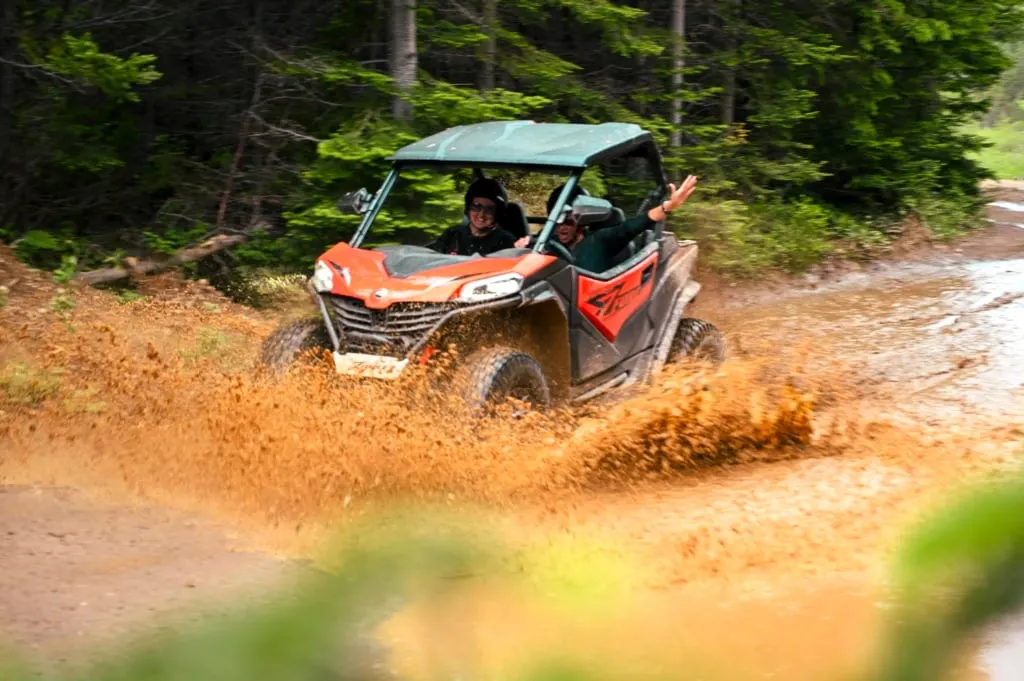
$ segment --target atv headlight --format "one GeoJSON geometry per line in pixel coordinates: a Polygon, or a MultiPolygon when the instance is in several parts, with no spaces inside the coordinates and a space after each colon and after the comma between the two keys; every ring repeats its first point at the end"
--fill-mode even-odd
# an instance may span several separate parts
{"type": "Polygon", "coordinates": [[[497,276],[468,283],[461,288],[458,299],[463,302],[479,302],[508,296],[519,292],[523,285],[524,279],[522,275],[512,273],[497,276]]]}
{"type": "Polygon", "coordinates": [[[333,289],[334,277],[334,273],[326,261],[321,260],[316,262],[313,274],[311,280],[313,287],[319,292],[324,293],[328,293],[333,289]]]}

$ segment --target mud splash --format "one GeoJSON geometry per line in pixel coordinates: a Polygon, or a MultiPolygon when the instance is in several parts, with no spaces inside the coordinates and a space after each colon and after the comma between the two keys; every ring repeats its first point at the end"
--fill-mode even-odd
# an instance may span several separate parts
{"type": "MultiPolygon", "coordinates": [[[[450,395],[431,393],[423,376],[398,385],[339,380],[322,366],[302,368],[278,380],[252,375],[242,358],[261,337],[257,333],[242,334],[248,347],[214,357],[190,355],[187,335],[176,352],[169,338],[162,347],[118,330],[133,327],[122,318],[116,328],[109,317],[125,314],[96,300],[91,310],[69,320],[74,330],[58,324],[22,329],[4,342],[37,348],[40,358],[30,369],[40,375],[59,376],[51,393],[31,405],[6,404],[0,428],[7,456],[0,470],[6,478],[117,487],[148,498],[191,497],[243,516],[287,524],[313,519],[368,500],[399,495],[428,499],[508,502],[566,493],[627,479],[642,468],[645,473],[740,459],[748,451],[774,452],[809,442],[814,385],[797,394],[789,373],[751,365],[706,376],[681,369],[666,375],[658,387],[613,409],[534,415],[521,421],[495,420],[475,423],[457,417],[461,407],[450,395]],[[761,382],[756,391],[742,388],[756,377],[761,382]]],[[[152,303],[134,313],[152,321],[170,314],[187,319],[189,313],[152,303]]]]}
{"type": "Polygon", "coordinates": [[[872,422],[891,415],[893,404],[927,404],[933,419],[950,410],[1009,408],[1007,393],[1020,384],[1022,315],[1014,313],[1024,301],[1024,261],[969,265],[955,273],[899,270],[886,279],[850,280],[831,289],[760,302],[738,314],[727,308],[705,315],[723,325],[736,357],[714,374],[679,366],[617,405],[473,424],[456,416],[461,406],[449,395],[433,393],[423,375],[396,385],[340,380],[322,366],[296,371],[277,381],[253,375],[253,359],[259,341],[271,330],[274,319],[192,291],[153,291],[147,300],[125,304],[110,294],[86,289],[65,292],[5,257],[0,276],[32,283],[24,292],[15,288],[1,315],[0,360],[6,361],[0,416],[0,475],[9,481],[85,485],[114,493],[200,507],[238,518],[294,526],[395,496],[447,501],[550,504],[558,499],[689,476],[726,464],[830,455],[878,442],[872,422]],[[61,295],[75,301],[67,310],[52,303],[61,295]]]}

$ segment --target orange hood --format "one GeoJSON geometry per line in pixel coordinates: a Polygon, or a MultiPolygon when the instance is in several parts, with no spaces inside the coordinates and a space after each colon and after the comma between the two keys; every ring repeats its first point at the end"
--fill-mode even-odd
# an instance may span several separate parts
{"type": "Polygon", "coordinates": [[[515,258],[478,258],[426,270],[400,278],[390,277],[384,265],[385,253],[355,248],[340,242],[317,259],[336,266],[332,294],[358,298],[371,308],[383,309],[395,302],[444,302],[452,299],[466,283],[498,274],[515,272],[527,277],[554,260],[553,256],[531,253],[515,258]],[[384,290],[384,295],[378,298],[374,293],[384,290]],[[338,273],[338,268],[344,268],[344,273],[338,273]]]}

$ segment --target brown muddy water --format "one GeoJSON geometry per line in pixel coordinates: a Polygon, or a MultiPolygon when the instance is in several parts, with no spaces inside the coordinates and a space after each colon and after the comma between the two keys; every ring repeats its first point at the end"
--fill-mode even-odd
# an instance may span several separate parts
{"type": "Polygon", "coordinates": [[[862,368],[862,377],[884,390],[887,408],[906,412],[936,424],[966,416],[1020,416],[1024,391],[1024,259],[939,265],[935,264],[895,265],[876,272],[849,275],[839,282],[745,305],[742,310],[725,310],[722,315],[737,343],[763,346],[807,342],[862,368]]]}
{"type": "MultiPolygon", "coordinates": [[[[87,604],[90,635],[150,620],[180,583],[193,583],[208,564],[223,566],[222,580],[272,582],[264,558],[222,560],[207,533],[199,557],[186,522],[177,527],[167,513],[199,514],[233,528],[236,547],[294,556],[311,556],[324,533],[392,497],[423,499],[467,510],[519,545],[527,590],[472,589],[443,621],[412,606],[387,621],[379,635],[392,649],[392,666],[414,677],[484,668],[493,678],[513,673],[523,651],[587,657],[599,649],[630,669],[669,673],[691,663],[728,671],[731,678],[825,679],[861,668],[886,609],[885,572],[906,524],[968,480],[1018,466],[1024,423],[1024,253],[1009,228],[992,236],[981,259],[964,253],[884,265],[796,288],[706,289],[693,312],[725,330],[733,358],[715,376],[669,373],[649,390],[614,406],[511,426],[497,422],[474,432],[452,422],[446,403],[302,374],[271,385],[248,375],[252,352],[273,321],[221,304],[159,300],[123,306],[106,294],[80,292],[76,309],[59,317],[46,305],[55,292],[46,284],[12,294],[0,317],[0,358],[64,372],[26,384],[34,404],[0,404],[0,481],[45,493],[52,485],[74,488],[108,505],[47,501],[44,521],[10,519],[0,543],[0,599],[14,640],[46,650],[44,631],[61,628],[69,598],[87,604]],[[160,542],[151,536],[154,520],[111,522],[111,512],[146,518],[133,504],[158,505],[160,542]],[[76,571],[63,568],[67,528],[89,541],[73,541],[76,571]],[[138,592],[148,578],[162,581],[150,601],[138,592]]],[[[974,667],[993,681],[1024,678],[1024,620],[993,631],[974,667]]]]}

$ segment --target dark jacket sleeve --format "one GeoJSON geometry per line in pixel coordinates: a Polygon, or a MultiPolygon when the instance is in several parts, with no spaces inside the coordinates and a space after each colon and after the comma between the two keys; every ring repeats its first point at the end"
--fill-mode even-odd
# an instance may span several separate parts
{"type": "Polygon", "coordinates": [[[509,249],[515,247],[516,237],[510,232],[502,228],[501,227],[499,245],[498,250],[509,249]]]}
{"type": "Polygon", "coordinates": [[[434,240],[428,243],[426,247],[440,253],[448,253],[457,249],[457,232],[461,225],[454,225],[446,230],[434,240]]]}
{"type": "Polygon", "coordinates": [[[607,253],[612,254],[616,253],[627,246],[635,237],[641,234],[647,229],[652,228],[656,223],[649,218],[646,212],[640,215],[630,218],[615,226],[599,230],[594,234],[595,238],[600,240],[607,253]]]}

